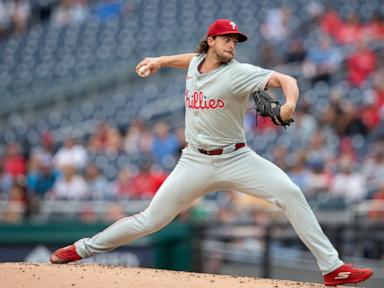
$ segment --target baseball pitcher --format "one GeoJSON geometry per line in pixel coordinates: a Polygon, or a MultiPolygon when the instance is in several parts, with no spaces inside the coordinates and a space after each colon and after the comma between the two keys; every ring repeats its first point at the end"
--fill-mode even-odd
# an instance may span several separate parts
{"type": "Polygon", "coordinates": [[[281,208],[300,238],[313,254],[323,275],[324,283],[331,286],[364,281],[372,276],[373,272],[370,268],[359,269],[350,264],[344,264],[339,258],[338,253],[324,234],[300,189],[289,178],[282,170],[250,149],[246,143],[243,122],[250,94],[255,99],[256,109],[272,119],[278,125],[286,126],[291,124],[299,94],[298,85],[293,77],[248,64],[240,63],[234,59],[238,43],[247,41],[247,36],[239,32],[237,24],[229,19],[218,19],[209,26],[207,33],[194,53],[152,58],[146,58],[137,65],[136,72],[143,78],[155,73],[162,67],[169,67],[187,69],[184,98],[185,102],[185,131],[187,144],[175,168],[160,188],[147,208],[139,214],[121,219],[93,237],[81,239],[71,245],[57,250],[51,256],[51,263],[67,263],[85,258],[114,249],[138,238],[157,231],[169,223],[194,200],[211,191],[234,190],[267,200],[281,208]],[[285,103],[281,105],[262,94],[266,88],[281,88],[285,97],[285,103]]]}

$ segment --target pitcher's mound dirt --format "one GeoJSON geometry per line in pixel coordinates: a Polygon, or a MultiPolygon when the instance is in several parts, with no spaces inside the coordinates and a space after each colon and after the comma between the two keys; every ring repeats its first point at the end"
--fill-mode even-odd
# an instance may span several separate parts
{"type": "Polygon", "coordinates": [[[72,264],[62,265],[19,263],[0,263],[0,287],[13,288],[124,288],[155,288],[159,287],[174,288],[189,288],[193,287],[200,288],[247,288],[284,288],[309,287],[313,288],[326,286],[318,284],[288,281],[260,279],[248,277],[242,277],[181,272],[163,270],[136,268],[121,266],[111,266],[92,264],[72,264]]]}

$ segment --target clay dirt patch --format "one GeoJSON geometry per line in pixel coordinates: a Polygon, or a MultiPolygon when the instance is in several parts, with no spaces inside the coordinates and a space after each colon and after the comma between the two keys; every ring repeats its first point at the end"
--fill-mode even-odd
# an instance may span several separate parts
{"type": "Polygon", "coordinates": [[[313,288],[326,286],[319,284],[289,281],[264,279],[248,277],[242,277],[223,275],[217,275],[198,273],[180,272],[155,269],[138,268],[123,266],[112,266],[93,264],[72,264],[62,265],[42,264],[20,263],[0,263],[0,287],[3,288],[116,288],[153,288],[157,287],[176,288],[244,288],[265,288],[308,287],[313,288]]]}

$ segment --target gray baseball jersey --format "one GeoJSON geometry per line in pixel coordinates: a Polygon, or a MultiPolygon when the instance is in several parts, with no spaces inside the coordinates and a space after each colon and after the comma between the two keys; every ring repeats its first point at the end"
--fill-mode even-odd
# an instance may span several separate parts
{"type": "Polygon", "coordinates": [[[185,101],[186,111],[185,119],[186,125],[186,141],[193,146],[209,150],[225,146],[236,143],[245,142],[245,135],[243,123],[250,93],[264,88],[273,71],[248,64],[240,63],[236,60],[232,60],[227,64],[207,73],[200,73],[198,67],[204,59],[204,53],[193,58],[189,66],[186,79],[185,101]]]}

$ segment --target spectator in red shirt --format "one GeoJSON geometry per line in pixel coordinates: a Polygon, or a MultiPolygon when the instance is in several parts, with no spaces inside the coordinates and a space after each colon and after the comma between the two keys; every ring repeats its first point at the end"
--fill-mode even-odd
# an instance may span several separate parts
{"type": "Polygon", "coordinates": [[[347,78],[351,85],[359,87],[364,84],[364,83],[370,75],[376,68],[377,60],[375,53],[369,49],[366,45],[365,41],[362,40],[357,42],[356,47],[356,51],[347,58],[347,71],[348,75],[347,78]]]}
{"type": "Polygon", "coordinates": [[[323,14],[323,15],[320,20],[320,25],[323,31],[332,36],[336,39],[337,33],[337,32],[340,28],[342,24],[342,21],[336,11],[329,9],[323,14]]]}
{"type": "MultiPolygon", "coordinates": [[[[380,124],[380,106],[376,103],[375,99],[366,99],[363,107],[361,113],[361,118],[363,122],[371,132],[372,131],[380,124]]],[[[371,96],[370,96],[370,98],[375,98],[371,96]]]]}
{"type": "Polygon", "coordinates": [[[6,151],[6,155],[4,159],[4,171],[10,175],[15,178],[21,175],[25,175],[26,171],[26,162],[23,156],[20,152],[20,149],[18,144],[14,143],[7,145],[6,151]]]}
{"type": "Polygon", "coordinates": [[[131,193],[132,198],[141,199],[151,199],[167,177],[165,173],[161,171],[154,171],[152,168],[152,162],[150,159],[146,158],[139,163],[139,170],[138,174],[134,176],[131,180],[131,193]]]}
{"type": "Polygon", "coordinates": [[[377,40],[384,39],[384,22],[381,15],[377,14],[373,16],[372,20],[365,24],[363,30],[364,36],[368,38],[366,39],[373,40],[377,40]]]}
{"type": "Polygon", "coordinates": [[[339,44],[349,44],[354,43],[361,40],[363,35],[363,27],[360,21],[359,16],[355,12],[351,12],[348,16],[347,21],[343,23],[340,23],[339,27],[335,27],[335,29],[336,39],[339,44]]]}

